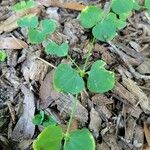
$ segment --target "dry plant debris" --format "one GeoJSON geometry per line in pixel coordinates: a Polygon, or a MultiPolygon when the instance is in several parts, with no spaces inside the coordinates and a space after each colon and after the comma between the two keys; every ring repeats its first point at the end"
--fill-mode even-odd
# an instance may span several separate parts
{"type": "MultiPolygon", "coordinates": [[[[136,9],[132,14],[128,13],[128,19],[120,13],[121,9],[116,8],[118,4],[113,4],[111,10],[108,1],[100,0],[91,1],[89,0],[37,0],[37,5],[22,12],[14,12],[11,7],[19,1],[16,0],[2,0],[0,3],[0,93],[0,149],[4,150],[19,149],[32,149],[32,143],[44,129],[40,123],[37,127],[31,122],[35,115],[43,111],[45,116],[49,116],[56,119],[57,123],[61,126],[64,131],[67,129],[67,124],[72,108],[72,103],[74,100],[74,95],[56,91],[58,84],[53,87],[54,73],[56,68],[61,63],[65,63],[68,67],[72,62],[73,68],[77,67],[81,77],[85,77],[83,81],[87,81],[90,74],[90,69],[92,65],[92,72],[96,67],[101,65],[102,69],[105,73],[109,70],[115,72],[116,79],[114,88],[112,90],[102,94],[93,92],[97,86],[93,88],[91,84],[87,82],[78,98],[77,106],[74,119],[70,130],[73,135],[75,131],[82,128],[88,128],[90,132],[93,136],[96,144],[96,149],[101,150],[150,150],[150,54],[150,18],[149,14],[150,8],[145,3],[150,0],[139,0],[139,4],[144,4],[146,9],[138,9],[138,3],[136,3],[136,9]],[[56,20],[57,29],[52,35],[43,35],[49,39],[38,45],[33,45],[28,33],[28,28],[19,28],[17,21],[27,15],[39,17],[38,21],[46,19],[51,19],[56,20]],[[85,22],[80,20],[82,10],[86,9],[91,5],[98,8],[95,13],[101,13],[103,8],[108,17],[104,16],[103,24],[100,19],[96,20],[96,16],[88,18],[85,22]],[[93,35],[98,39],[94,41],[93,51],[92,54],[88,51],[91,40],[90,40],[93,35]],[[114,17],[117,22],[122,16],[126,18],[116,27],[111,19],[114,17]],[[51,42],[60,53],[53,52],[48,46],[51,42]],[[84,63],[89,54],[90,56],[85,68],[84,63]],[[87,72],[82,72],[77,66],[84,68],[87,72]],[[108,19],[112,21],[111,28],[108,23],[108,19]],[[66,43],[62,50],[60,47],[62,43],[66,43]],[[47,46],[47,53],[56,55],[46,55],[45,50],[47,46]],[[87,24],[90,20],[94,20],[91,25],[87,24]],[[103,32],[101,32],[102,27],[106,35],[102,36],[103,32]],[[65,57],[58,58],[61,54],[65,57]],[[122,29],[116,32],[116,28],[122,29]],[[68,43],[70,49],[66,48],[68,43]],[[104,25],[109,27],[106,30],[104,25]],[[64,55],[68,52],[67,56],[64,55]]],[[[44,30],[49,30],[41,27],[40,22],[38,27],[34,29],[35,33],[41,31],[41,34],[44,34],[44,30]]],[[[91,76],[91,81],[98,83],[100,79],[97,76],[97,82],[91,76]]],[[[128,0],[116,0],[120,3],[130,1],[128,0]]],[[[81,130],[84,133],[89,135],[89,131],[81,130]]],[[[125,12],[130,10],[130,7],[124,8],[125,12]]],[[[47,123],[49,124],[52,120],[48,119],[47,123]]],[[[67,84],[68,78],[65,79],[67,84]]],[[[60,130],[57,128],[58,134],[60,130]]],[[[64,87],[60,86],[63,90],[64,87]]]]}

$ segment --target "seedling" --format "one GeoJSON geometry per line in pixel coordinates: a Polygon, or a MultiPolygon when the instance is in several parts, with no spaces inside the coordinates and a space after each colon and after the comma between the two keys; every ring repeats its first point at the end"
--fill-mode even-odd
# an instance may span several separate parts
{"type": "Polygon", "coordinates": [[[6,52],[2,50],[0,50],[0,60],[1,62],[5,61],[5,60],[7,56],[6,52]]]}
{"type": "Polygon", "coordinates": [[[46,115],[45,113],[44,115],[44,111],[40,111],[40,113],[34,116],[34,118],[32,120],[33,124],[37,125],[41,125],[45,127],[49,126],[50,125],[56,125],[57,123],[56,119],[54,117],[46,115]]]}
{"type": "Polygon", "coordinates": [[[81,12],[80,19],[81,25],[85,28],[90,29],[88,28],[92,28],[92,32],[94,37],[99,40],[104,42],[112,40],[117,34],[117,30],[120,29],[124,28],[126,25],[126,20],[132,10],[134,5],[134,1],[132,0],[112,0],[112,1],[108,9],[109,10],[102,10],[102,9],[95,6],[88,6],[81,12]],[[90,20],[89,22],[89,18],[93,18],[90,20]],[[90,17],[93,16],[95,17],[90,17]]]}
{"type": "MultiPolygon", "coordinates": [[[[81,12],[80,19],[81,24],[84,28],[88,29],[92,28],[93,39],[89,44],[88,54],[84,65],[80,67],[76,62],[72,60],[68,53],[69,51],[69,47],[68,43],[57,44],[53,41],[49,40],[49,36],[54,33],[57,27],[57,24],[55,20],[46,19],[39,21],[38,17],[34,15],[29,15],[22,18],[18,20],[18,24],[20,27],[24,27],[28,29],[28,38],[31,44],[43,44],[47,55],[53,55],[59,57],[66,57],[71,60],[72,64],[68,64],[62,63],[55,68],[53,82],[54,87],[57,91],[75,95],[69,122],[68,123],[67,131],[63,131],[61,127],[55,121],[55,119],[45,115],[42,111],[33,118],[33,123],[37,125],[42,125],[46,128],[39,134],[38,139],[33,142],[33,148],[36,150],[50,150],[59,150],[63,148],[65,150],[74,150],[78,149],[95,150],[95,143],[94,139],[92,135],[88,129],[83,129],[70,132],[73,117],[75,113],[77,102],[78,96],[82,91],[87,89],[92,93],[103,93],[107,92],[113,88],[115,84],[115,74],[112,72],[105,69],[106,63],[102,60],[98,60],[89,67],[87,65],[89,58],[92,53],[93,47],[95,43],[96,39],[105,42],[109,42],[116,36],[118,31],[126,26],[126,22],[127,18],[131,15],[134,9],[139,10],[140,6],[138,2],[134,0],[112,0],[108,9],[104,10],[95,6],[88,6],[81,12]],[[46,43],[45,45],[42,43],[46,43]]],[[[28,3],[35,3],[32,1],[27,2],[23,2],[20,7],[19,4],[14,7],[17,11],[21,11],[30,8],[28,3]]],[[[145,0],[145,8],[150,9],[150,0],[145,0]]]]}
{"type": "Polygon", "coordinates": [[[30,27],[29,30],[28,35],[29,39],[32,44],[39,44],[43,42],[46,38],[47,36],[53,33],[56,29],[56,22],[53,20],[45,19],[41,21],[39,25],[39,27],[35,28],[30,27]]]}
{"type": "Polygon", "coordinates": [[[46,48],[45,46],[45,51],[47,55],[55,55],[59,57],[62,57],[67,55],[68,54],[69,46],[67,43],[63,43],[60,45],[59,45],[52,41],[50,41],[49,43],[48,41],[46,48]]]}

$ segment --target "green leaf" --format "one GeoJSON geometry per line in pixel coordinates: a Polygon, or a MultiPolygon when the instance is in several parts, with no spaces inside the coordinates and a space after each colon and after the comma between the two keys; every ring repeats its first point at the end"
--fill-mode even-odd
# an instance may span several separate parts
{"type": "Polygon", "coordinates": [[[67,43],[63,43],[60,45],[56,44],[56,43],[52,41],[48,43],[45,49],[46,54],[49,55],[49,54],[58,56],[59,57],[66,56],[68,54],[69,46],[67,43]]]}
{"type": "Polygon", "coordinates": [[[29,39],[32,44],[38,44],[42,43],[45,39],[46,37],[45,33],[39,31],[33,28],[31,28],[30,30],[29,28],[28,35],[29,39]]]}
{"type": "Polygon", "coordinates": [[[132,12],[127,12],[129,13],[125,13],[119,14],[119,19],[124,20],[122,21],[126,21],[129,16],[131,13],[132,12]]]}
{"type": "Polygon", "coordinates": [[[79,17],[82,26],[85,28],[90,28],[97,24],[100,20],[102,15],[102,10],[99,8],[95,6],[88,6],[84,9],[83,9],[80,15],[80,19],[79,17]]]}
{"type": "Polygon", "coordinates": [[[72,68],[69,64],[60,64],[55,71],[54,76],[54,86],[57,90],[68,93],[75,94],[80,93],[84,88],[84,83],[83,79],[79,76],[78,72],[72,68]]]}
{"type": "Polygon", "coordinates": [[[133,0],[113,0],[112,6],[112,10],[117,14],[127,13],[130,12],[133,8],[134,4],[133,0]]]}
{"type": "Polygon", "coordinates": [[[115,77],[113,72],[109,71],[108,71],[103,67],[107,64],[103,61],[101,60],[97,60],[99,61],[94,62],[89,73],[88,82],[87,80],[88,89],[92,92],[98,93],[102,93],[106,92],[110,90],[114,87],[115,81],[115,77]]]}
{"type": "Polygon", "coordinates": [[[118,18],[116,23],[117,27],[119,30],[124,28],[127,24],[126,21],[119,19],[118,18]]]}
{"type": "Polygon", "coordinates": [[[150,15],[150,0],[145,0],[144,6],[146,7],[144,8],[147,8],[150,15]]]}
{"type": "Polygon", "coordinates": [[[36,125],[38,125],[42,124],[42,123],[44,119],[44,112],[42,111],[40,111],[40,114],[35,115],[33,119],[32,118],[32,123],[36,125]]]}
{"type": "Polygon", "coordinates": [[[43,19],[40,23],[40,27],[38,28],[30,28],[28,34],[29,39],[32,44],[38,44],[43,42],[48,34],[52,34],[56,29],[56,22],[54,20],[50,20],[46,19],[44,21],[43,19]]]}
{"type": "Polygon", "coordinates": [[[13,10],[17,12],[18,11],[23,11],[29,8],[31,8],[35,6],[35,2],[33,0],[29,0],[27,1],[22,1],[16,4],[12,7],[13,10]]]}
{"type": "Polygon", "coordinates": [[[56,21],[52,19],[45,19],[41,21],[41,31],[46,34],[51,34],[56,30],[57,24],[56,26],[56,21]]]}
{"type": "Polygon", "coordinates": [[[110,41],[111,40],[115,37],[117,33],[116,32],[117,28],[116,23],[116,19],[117,19],[115,14],[111,13],[105,18],[105,19],[97,24],[92,30],[93,36],[97,39],[104,42],[106,41],[110,41]]]}
{"type": "Polygon", "coordinates": [[[42,125],[45,127],[49,126],[50,125],[56,125],[57,123],[56,119],[51,116],[49,116],[45,115],[45,118],[42,125]]]}
{"type": "Polygon", "coordinates": [[[134,10],[139,10],[143,7],[139,4],[139,0],[134,0],[134,2],[133,6],[134,10]]]}
{"type": "Polygon", "coordinates": [[[71,135],[67,138],[69,138],[64,149],[65,150],[95,150],[95,141],[92,135],[89,131],[88,129],[80,129],[82,130],[77,130],[69,134],[71,135]]]}
{"type": "Polygon", "coordinates": [[[49,126],[46,128],[39,134],[38,139],[33,142],[33,149],[36,150],[60,150],[61,148],[61,142],[63,138],[63,132],[61,128],[62,127],[56,126],[49,126]]]}
{"type": "Polygon", "coordinates": [[[5,52],[1,50],[0,51],[0,61],[5,61],[5,60],[7,56],[6,52],[5,52]]]}
{"type": "Polygon", "coordinates": [[[17,21],[18,26],[22,27],[35,28],[38,26],[38,17],[34,15],[28,15],[22,18],[17,21]]]}

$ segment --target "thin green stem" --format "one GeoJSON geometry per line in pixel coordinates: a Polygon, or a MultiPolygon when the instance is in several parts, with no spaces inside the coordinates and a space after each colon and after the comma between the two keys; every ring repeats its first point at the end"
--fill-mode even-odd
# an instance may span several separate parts
{"type": "Polygon", "coordinates": [[[67,57],[70,59],[72,63],[76,66],[80,73],[81,71],[82,73],[82,70],[75,62],[69,55],[67,57]]]}
{"type": "Polygon", "coordinates": [[[76,111],[76,108],[78,100],[77,98],[78,96],[77,94],[76,97],[75,96],[72,106],[72,108],[71,112],[70,117],[67,128],[65,135],[64,144],[63,148],[65,149],[68,138],[70,129],[72,124],[73,118],[76,111]]]}
{"type": "Polygon", "coordinates": [[[92,42],[90,44],[88,49],[88,53],[84,64],[83,70],[85,73],[87,65],[87,64],[92,53],[93,48],[94,46],[95,38],[93,38],[92,42]]]}
{"type": "MultiPolygon", "coordinates": [[[[83,72],[87,71],[86,70],[87,64],[92,53],[93,47],[94,47],[95,37],[94,37],[89,47],[87,56],[85,62],[83,69],[83,72]]],[[[109,5],[106,10],[104,10],[103,16],[101,21],[103,21],[109,13],[110,12],[113,1],[114,0],[111,0],[109,4],[109,5]]]]}

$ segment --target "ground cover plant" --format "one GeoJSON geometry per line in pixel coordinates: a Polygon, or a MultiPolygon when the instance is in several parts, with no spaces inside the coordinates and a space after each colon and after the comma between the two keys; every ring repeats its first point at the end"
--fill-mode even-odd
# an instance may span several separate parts
{"type": "MultiPolygon", "coordinates": [[[[95,61],[90,67],[87,65],[90,57],[92,55],[94,44],[98,41],[105,42],[111,45],[111,40],[116,37],[119,30],[122,30],[126,26],[128,17],[132,14],[133,11],[142,8],[146,9],[150,11],[150,0],[145,0],[144,6],[140,6],[139,1],[131,0],[112,0],[108,8],[104,10],[98,7],[94,6],[88,6],[84,9],[82,11],[79,18],[81,25],[87,30],[91,29],[93,37],[90,41],[88,52],[83,66],[79,66],[69,55],[69,46],[68,42],[66,42],[59,44],[49,39],[49,36],[55,32],[57,28],[57,22],[52,19],[45,19],[41,20],[35,15],[27,15],[17,21],[18,25],[22,28],[26,28],[28,33],[27,32],[28,39],[31,44],[40,44],[44,47],[44,51],[46,55],[50,55],[58,57],[63,57],[68,58],[71,62],[71,64],[66,63],[62,63],[55,67],[54,65],[54,70],[53,85],[56,90],[63,93],[71,94],[75,97],[72,105],[72,109],[69,120],[67,129],[65,132],[53,117],[48,116],[42,111],[33,118],[32,122],[36,125],[42,125],[45,129],[39,134],[37,138],[33,143],[33,149],[38,150],[58,150],[62,149],[67,150],[74,150],[78,149],[87,150],[92,150],[96,149],[95,140],[91,133],[87,128],[79,129],[75,131],[70,131],[71,126],[73,118],[75,114],[77,102],[79,98],[80,94],[83,90],[87,90],[92,93],[104,93],[112,90],[115,85],[115,76],[114,72],[108,70],[104,67],[107,65],[105,61],[101,60],[95,61]]],[[[31,0],[27,1],[23,1],[19,3],[12,7],[14,11],[23,11],[36,5],[34,1],[31,0]]],[[[0,61],[4,61],[6,59],[6,55],[2,50],[0,53],[0,61]]]]}
{"type": "Polygon", "coordinates": [[[2,50],[0,50],[0,61],[5,61],[5,60],[7,56],[7,54],[2,50]]]}

